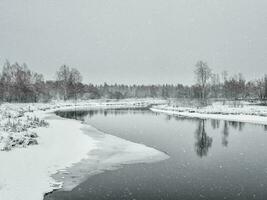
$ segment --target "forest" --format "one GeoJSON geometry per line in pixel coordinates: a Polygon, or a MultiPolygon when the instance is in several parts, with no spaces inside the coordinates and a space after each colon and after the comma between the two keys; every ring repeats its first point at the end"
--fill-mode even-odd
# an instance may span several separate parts
{"type": "Polygon", "coordinates": [[[255,100],[261,100],[263,101],[267,99],[267,74],[255,80],[246,80],[241,73],[230,76],[226,70],[220,73],[213,73],[206,63],[202,61],[197,62],[196,66],[196,70],[192,72],[192,76],[196,75],[196,83],[189,86],[181,83],[177,79],[177,84],[149,85],[136,85],[114,84],[109,84],[105,83],[98,85],[91,83],[84,83],[82,75],[77,69],[64,65],[60,66],[55,73],[56,80],[46,80],[43,75],[33,71],[25,64],[13,63],[6,61],[3,66],[0,75],[0,102],[47,102],[51,100],[60,100],[79,99],[83,100],[104,98],[109,99],[138,98],[185,98],[197,99],[201,98],[216,99],[229,99],[234,100],[238,99],[255,100]]]}

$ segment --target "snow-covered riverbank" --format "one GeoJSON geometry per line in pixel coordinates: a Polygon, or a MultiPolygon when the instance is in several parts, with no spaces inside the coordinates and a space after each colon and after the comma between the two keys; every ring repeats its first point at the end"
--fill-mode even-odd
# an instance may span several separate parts
{"type": "MultiPolygon", "coordinates": [[[[124,164],[144,162],[154,162],[167,159],[167,155],[152,148],[139,144],[134,143],[100,132],[92,127],[81,123],[79,121],[61,118],[55,115],[54,111],[63,109],[92,108],[92,107],[99,108],[143,107],[148,101],[145,103],[126,101],[124,103],[120,102],[116,103],[103,103],[91,102],[74,104],[70,103],[38,104],[5,104],[0,107],[1,111],[11,112],[12,116],[10,120],[19,118],[23,119],[30,115],[46,122],[49,126],[31,127],[22,131],[21,137],[24,138],[24,133],[34,131],[37,135],[37,145],[32,145],[25,148],[14,148],[10,151],[0,151],[0,199],[9,200],[42,200],[44,194],[53,190],[60,188],[64,185],[64,189],[72,188],[81,181],[85,174],[79,174],[80,178],[75,180],[75,185],[73,182],[69,183],[67,174],[76,174],[75,168],[84,166],[76,164],[82,161],[86,164],[90,161],[91,170],[84,171],[88,174],[94,173],[124,164]],[[65,173],[66,177],[62,177],[65,173]]],[[[0,133],[3,137],[7,135],[12,137],[12,132],[3,134],[3,128],[0,133]]],[[[4,116],[0,119],[5,120],[4,116]]],[[[20,132],[15,133],[20,135],[20,132]]],[[[7,141],[2,138],[2,141],[7,141]]]]}
{"type": "Polygon", "coordinates": [[[199,118],[204,119],[213,119],[233,121],[251,123],[258,124],[267,125],[267,106],[263,106],[251,105],[245,103],[236,107],[232,105],[224,105],[221,103],[214,103],[213,105],[205,107],[200,108],[188,107],[178,107],[170,105],[162,105],[154,106],[150,109],[155,112],[164,113],[171,115],[177,115],[187,117],[199,118]]]}
{"type": "Polygon", "coordinates": [[[1,151],[0,156],[1,163],[0,168],[0,183],[1,187],[0,192],[0,199],[11,200],[35,200],[42,199],[44,194],[45,193],[57,188],[60,187],[60,183],[58,183],[49,176],[56,173],[59,170],[68,167],[86,157],[87,153],[91,150],[95,148],[95,142],[82,133],[81,128],[81,124],[72,120],[62,120],[52,114],[39,114],[40,117],[46,119],[49,123],[49,127],[45,128],[38,128],[35,130],[38,134],[38,145],[30,146],[26,148],[16,148],[9,152],[1,151]]]}
{"type": "Polygon", "coordinates": [[[23,103],[11,104],[7,103],[0,105],[0,150],[4,150],[7,151],[19,147],[25,147],[29,145],[33,145],[38,143],[37,139],[38,135],[34,129],[38,127],[46,127],[49,125],[46,121],[41,119],[36,115],[36,111],[59,110],[69,110],[73,109],[77,110],[98,109],[107,109],[130,108],[141,108],[149,106],[155,104],[161,104],[165,102],[164,100],[154,99],[125,99],[120,101],[112,100],[101,100],[79,101],[71,102],[73,101],[61,102],[58,101],[49,103],[29,103],[21,104],[23,103]]]}

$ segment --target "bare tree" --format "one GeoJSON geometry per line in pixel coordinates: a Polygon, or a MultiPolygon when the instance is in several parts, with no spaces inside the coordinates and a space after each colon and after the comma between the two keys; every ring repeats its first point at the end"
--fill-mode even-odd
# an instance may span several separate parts
{"type": "Polygon", "coordinates": [[[217,98],[218,98],[220,91],[220,79],[219,74],[212,73],[211,76],[211,85],[210,90],[211,88],[212,97],[217,98]]]}
{"type": "Polygon", "coordinates": [[[197,79],[197,82],[201,88],[201,97],[203,101],[203,103],[206,98],[206,89],[209,78],[210,80],[211,74],[211,70],[208,66],[207,63],[202,61],[198,61],[195,66],[196,66],[195,74],[197,79]]]}
{"type": "Polygon", "coordinates": [[[224,71],[222,71],[221,75],[222,79],[224,82],[227,81],[228,77],[228,73],[225,69],[224,71]]]}
{"type": "Polygon", "coordinates": [[[64,100],[66,100],[68,95],[68,83],[70,75],[70,70],[68,66],[64,65],[62,65],[59,70],[59,71],[56,72],[57,80],[60,84],[62,86],[63,92],[64,100]]]}
{"type": "Polygon", "coordinates": [[[70,73],[68,83],[68,87],[70,94],[70,96],[75,98],[76,101],[77,99],[77,95],[80,91],[81,93],[81,88],[82,88],[80,83],[82,82],[82,77],[80,73],[77,69],[73,68],[70,71],[70,73]]]}
{"type": "Polygon", "coordinates": [[[265,75],[264,80],[264,99],[267,100],[267,75],[265,75]]]}
{"type": "Polygon", "coordinates": [[[80,73],[77,69],[73,68],[70,69],[68,66],[64,65],[60,67],[59,72],[58,70],[56,74],[57,76],[57,80],[62,87],[63,89],[64,95],[63,93],[64,100],[65,100],[71,97],[77,98],[77,94],[80,88],[79,86],[81,85],[82,77],[80,73]]]}

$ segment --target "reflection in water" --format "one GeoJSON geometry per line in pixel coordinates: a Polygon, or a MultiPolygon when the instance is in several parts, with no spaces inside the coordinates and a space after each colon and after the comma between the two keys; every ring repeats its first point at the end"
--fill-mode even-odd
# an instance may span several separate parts
{"type": "Polygon", "coordinates": [[[205,128],[205,120],[199,120],[199,122],[196,131],[196,136],[197,142],[196,140],[195,146],[196,152],[199,157],[207,156],[208,151],[209,149],[212,145],[212,138],[207,135],[205,128]]]}
{"type": "Polygon", "coordinates": [[[229,125],[235,129],[239,129],[237,130],[242,131],[244,127],[245,123],[241,122],[231,121],[227,122],[229,123],[229,125]]]}
{"type": "Polygon", "coordinates": [[[60,191],[56,191],[46,196],[44,200],[85,200],[89,199],[100,200],[123,200],[127,199],[150,200],[166,200],[183,199],[187,200],[204,199],[214,199],[218,200],[231,199],[241,200],[248,199],[256,199],[263,200],[267,199],[267,193],[266,189],[267,181],[266,177],[267,149],[267,134],[263,130],[267,130],[267,126],[248,124],[233,122],[213,120],[207,120],[177,116],[168,116],[164,114],[157,114],[147,110],[90,110],[83,112],[79,111],[63,112],[59,116],[79,119],[105,132],[130,141],[147,145],[161,151],[167,152],[170,158],[163,162],[148,164],[141,164],[125,166],[121,169],[93,176],[78,186],[73,190],[68,192],[60,191]]]}
{"type": "Polygon", "coordinates": [[[222,140],[222,145],[226,147],[228,146],[228,142],[229,130],[228,122],[226,121],[224,121],[223,133],[222,131],[223,135],[222,140]]]}
{"type": "Polygon", "coordinates": [[[194,118],[182,116],[174,115],[166,115],[166,118],[164,118],[168,121],[173,119],[179,122],[182,121],[188,121],[197,122],[200,120],[198,118],[194,118]]]}
{"type": "MultiPolygon", "coordinates": [[[[145,109],[103,109],[95,110],[91,109],[93,110],[83,110],[67,111],[61,112],[63,111],[57,111],[56,114],[64,118],[68,118],[84,121],[85,117],[89,117],[90,118],[94,116],[94,115],[98,115],[98,114],[106,116],[111,115],[118,115],[137,114],[148,114],[147,110],[145,109]]],[[[151,114],[157,115],[157,113],[151,112],[148,113],[151,114]]]]}
{"type": "Polygon", "coordinates": [[[166,115],[166,116],[165,120],[168,121],[169,121],[173,118],[172,117],[171,115],[166,115]]]}
{"type": "MultiPolygon", "coordinates": [[[[184,117],[182,116],[166,115],[165,118],[166,121],[175,120],[179,122],[182,121],[188,121],[197,122],[198,124],[197,128],[195,132],[196,139],[195,148],[196,154],[200,157],[207,156],[208,152],[212,145],[212,138],[209,136],[207,134],[205,125],[206,121],[210,121],[210,124],[213,130],[220,129],[221,122],[223,123],[222,130],[221,129],[222,135],[222,140],[221,142],[224,147],[227,147],[229,143],[228,139],[230,132],[230,127],[236,130],[243,131],[245,123],[241,122],[229,121],[223,121],[214,119],[206,120],[195,118],[184,117]]],[[[62,117],[66,118],[70,118],[82,121],[88,120],[88,118],[92,118],[95,115],[101,115],[106,117],[109,115],[127,115],[131,114],[160,115],[159,113],[150,112],[149,110],[145,109],[100,109],[98,110],[92,110],[78,111],[80,110],[74,111],[56,112],[56,114],[62,117]]],[[[262,126],[266,132],[267,130],[267,125],[262,126]]]]}
{"type": "Polygon", "coordinates": [[[211,119],[211,125],[213,129],[217,129],[220,128],[220,121],[215,119],[211,119]]]}

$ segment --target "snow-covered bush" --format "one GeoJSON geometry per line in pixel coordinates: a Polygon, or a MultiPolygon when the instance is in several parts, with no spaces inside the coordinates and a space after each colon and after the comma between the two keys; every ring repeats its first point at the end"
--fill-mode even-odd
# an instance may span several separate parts
{"type": "Polygon", "coordinates": [[[38,137],[36,133],[34,132],[9,132],[11,133],[6,132],[6,134],[0,134],[0,150],[3,151],[8,151],[15,147],[25,147],[30,145],[34,145],[38,144],[37,140],[36,138],[38,137]]]}
{"type": "Polygon", "coordinates": [[[33,112],[37,110],[44,110],[47,108],[41,104],[36,105],[26,104],[4,104],[0,106],[0,150],[5,151],[10,150],[15,147],[26,147],[26,146],[38,144],[37,139],[37,135],[32,129],[39,127],[47,127],[49,124],[44,120],[42,120],[35,116],[33,112]]]}

